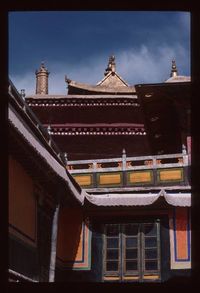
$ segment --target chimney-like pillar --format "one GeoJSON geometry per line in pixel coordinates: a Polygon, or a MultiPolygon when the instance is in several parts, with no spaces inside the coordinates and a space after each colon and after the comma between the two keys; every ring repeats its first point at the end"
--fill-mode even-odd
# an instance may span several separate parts
{"type": "Polygon", "coordinates": [[[49,73],[47,69],[46,67],[45,69],[44,62],[42,62],[40,67],[38,71],[37,69],[35,73],[36,75],[36,94],[47,95],[48,93],[48,79],[49,73]]]}

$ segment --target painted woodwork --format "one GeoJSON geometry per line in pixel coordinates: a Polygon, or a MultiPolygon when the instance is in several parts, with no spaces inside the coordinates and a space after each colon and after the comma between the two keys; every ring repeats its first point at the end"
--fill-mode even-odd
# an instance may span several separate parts
{"type": "Polygon", "coordinates": [[[91,181],[93,181],[92,174],[82,174],[78,175],[73,175],[74,178],[78,184],[82,187],[91,187],[93,182],[91,181]]]}
{"type": "Polygon", "coordinates": [[[174,209],[173,213],[170,214],[169,224],[170,228],[170,237],[171,265],[171,269],[190,269],[191,267],[191,239],[190,216],[190,211],[188,208],[184,208],[179,207],[174,209]]]}
{"type": "Polygon", "coordinates": [[[117,185],[121,183],[121,173],[103,173],[105,174],[100,174],[98,175],[99,179],[99,185],[108,185],[112,184],[113,185],[117,185]]]}
{"type": "Polygon", "coordinates": [[[136,184],[140,183],[144,184],[145,183],[153,183],[153,173],[150,169],[150,171],[139,171],[127,172],[127,179],[128,179],[127,181],[128,185],[136,184]]]}
{"type": "Polygon", "coordinates": [[[178,182],[183,181],[183,168],[174,168],[172,169],[166,169],[158,170],[157,173],[157,180],[160,182],[178,181],[180,181],[178,182]]]}
{"type": "Polygon", "coordinates": [[[60,211],[58,228],[57,251],[57,264],[67,269],[78,270],[86,270],[90,269],[91,261],[90,257],[91,243],[91,232],[89,226],[89,221],[83,218],[83,211],[79,208],[76,209],[72,208],[62,208],[60,211]]]}
{"type": "Polygon", "coordinates": [[[107,277],[106,281],[114,277],[118,277],[119,280],[143,280],[143,278],[151,280],[160,278],[160,225],[159,221],[151,220],[143,222],[134,221],[118,224],[105,224],[104,229],[104,250],[103,267],[104,273],[102,278],[107,277]],[[154,274],[156,278],[153,278],[154,274]]]}
{"type": "Polygon", "coordinates": [[[36,200],[34,196],[34,187],[32,178],[29,176],[20,163],[10,156],[9,159],[9,229],[10,233],[15,234],[19,238],[28,243],[32,245],[36,245],[36,241],[37,239],[36,235],[37,231],[37,209],[36,200]]]}

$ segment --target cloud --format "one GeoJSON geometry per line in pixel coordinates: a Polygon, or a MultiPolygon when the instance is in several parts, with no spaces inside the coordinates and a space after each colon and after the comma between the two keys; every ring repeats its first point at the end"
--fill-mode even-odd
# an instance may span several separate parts
{"type": "MultiPolygon", "coordinates": [[[[180,76],[181,75],[186,75],[189,71],[189,66],[190,62],[189,53],[184,47],[179,44],[177,44],[172,47],[166,45],[162,45],[155,48],[150,46],[141,45],[139,49],[131,48],[116,53],[116,67],[117,71],[125,81],[132,85],[140,83],[157,83],[162,82],[169,78],[171,67],[171,60],[175,57],[180,76]]],[[[66,94],[67,90],[65,80],[65,75],[67,75],[70,79],[84,83],[95,84],[101,80],[104,76],[104,72],[108,61],[108,56],[102,54],[98,56],[92,56],[79,63],[74,64],[68,63],[51,62],[47,65],[50,72],[49,81],[49,94],[66,94]]],[[[34,72],[28,72],[23,75],[11,76],[11,79],[19,91],[23,88],[26,91],[26,95],[30,95],[35,93],[35,76],[34,72]]]]}
{"type": "Polygon", "coordinates": [[[28,95],[35,93],[35,82],[34,78],[35,74],[32,72],[26,72],[25,74],[17,75],[10,75],[10,77],[11,81],[12,81],[19,92],[22,90],[20,89],[25,89],[26,94],[30,94],[28,95]]]}
{"type": "Polygon", "coordinates": [[[162,46],[155,48],[147,47],[143,45],[137,50],[130,50],[122,52],[119,57],[118,67],[121,74],[128,82],[132,84],[143,83],[157,83],[162,82],[169,78],[170,73],[171,69],[171,60],[175,58],[180,75],[182,75],[187,71],[186,67],[189,63],[189,55],[185,48],[178,44],[172,48],[168,46],[162,46]]]}

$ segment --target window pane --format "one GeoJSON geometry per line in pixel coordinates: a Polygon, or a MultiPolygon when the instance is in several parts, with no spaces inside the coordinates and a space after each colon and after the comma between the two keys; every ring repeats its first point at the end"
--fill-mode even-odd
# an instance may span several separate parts
{"type": "Polygon", "coordinates": [[[155,237],[148,237],[146,238],[145,239],[145,247],[156,247],[157,245],[157,238],[155,237]]]}
{"type": "Polygon", "coordinates": [[[118,271],[118,262],[116,261],[107,261],[106,266],[106,270],[109,271],[118,271]]]}
{"type": "Polygon", "coordinates": [[[106,234],[109,236],[118,236],[119,232],[119,225],[111,224],[109,225],[107,225],[106,228],[106,234]]]}
{"type": "Polygon", "coordinates": [[[126,247],[137,247],[137,237],[133,237],[135,238],[126,238],[126,247]]]}
{"type": "Polygon", "coordinates": [[[137,270],[137,261],[126,261],[126,271],[133,270],[137,270]]]}
{"type": "Polygon", "coordinates": [[[107,238],[107,248],[118,248],[119,244],[119,239],[117,238],[107,238]]]}
{"type": "Polygon", "coordinates": [[[153,259],[157,258],[157,249],[146,249],[145,252],[145,259],[153,259]]]}
{"type": "Polygon", "coordinates": [[[110,248],[108,251],[107,249],[107,259],[118,259],[118,250],[114,249],[111,250],[110,248]]]}
{"type": "Polygon", "coordinates": [[[150,236],[156,236],[157,230],[156,224],[154,223],[150,224],[144,224],[144,231],[145,235],[150,236]]]}
{"type": "Polygon", "coordinates": [[[137,235],[138,233],[138,228],[139,226],[138,225],[130,224],[126,224],[124,228],[124,233],[127,235],[137,235]]]}
{"type": "Polygon", "coordinates": [[[145,261],[145,269],[148,270],[157,270],[158,268],[158,266],[157,261],[145,261]]]}
{"type": "Polygon", "coordinates": [[[136,259],[137,257],[137,249],[127,249],[126,252],[126,259],[136,259]]]}

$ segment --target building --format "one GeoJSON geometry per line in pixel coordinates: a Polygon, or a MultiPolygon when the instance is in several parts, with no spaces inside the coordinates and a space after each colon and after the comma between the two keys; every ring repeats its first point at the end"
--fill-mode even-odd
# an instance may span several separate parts
{"type": "MultiPolygon", "coordinates": [[[[36,94],[26,97],[27,109],[31,108],[60,150],[66,159],[65,164],[66,172],[75,195],[71,193],[71,200],[63,201],[59,208],[57,228],[57,243],[55,273],[55,281],[121,282],[162,282],[181,277],[185,280],[190,276],[191,264],[191,245],[190,208],[191,204],[190,159],[191,140],[190,131],[190,79],[178,75],[175,61],[173,61],[170,79],[163,83],[129,86],[116,71],[115,57],[111,55],[103,79],[96,85],[82,84],[65,78],[68,85],[68,93],[64,95],[52,95],[48,93],[48,72],[43,63],[36,73],[36,94]]],[[[58,183],[64,198],[67,191],[58,183]]]]}
{"type": "Polygon", "coordinates": [[[8,104],[9,156],[9,258],[9,281],[26,282],[37,282],[54,280],[55,270],[55,260],[57,220],[59,210],[63,205],[74,206],[79,205],[84,200],[79,186],[66,170],[64,158],[48,133],[17,91],[10,80],[8,95],[9,99],[8,104]]]}

